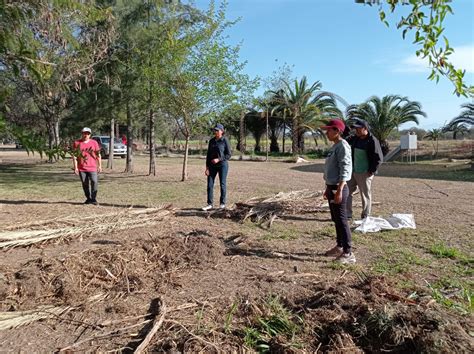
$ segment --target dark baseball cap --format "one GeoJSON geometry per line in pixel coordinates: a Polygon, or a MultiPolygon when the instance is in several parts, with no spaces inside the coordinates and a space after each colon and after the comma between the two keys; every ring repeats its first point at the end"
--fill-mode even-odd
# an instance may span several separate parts
{"type": "Polygon", "coordinates": [[[340,132],[344,132],[345,128],[345,123],[340,119],[331,119],[328,123],[327,125],[321,127],[321,129],[328,129],[335,128],[339,130],[340,132]]]}
{"type": "Polygon", "coordinates": [[[354,123],[350,126],[353,128],[364,128],[368,129],[368,125],[367,121],[366,121],[362,119],[358,119],[354,121],[354,123]]]}
{"type": "Polygon", "coordinates": [[[220,124],[216,124],[216,126],[212,129],[215,130],[219,130],[224,131],[224,127],[223,125],[219,123],[220,124]]]}

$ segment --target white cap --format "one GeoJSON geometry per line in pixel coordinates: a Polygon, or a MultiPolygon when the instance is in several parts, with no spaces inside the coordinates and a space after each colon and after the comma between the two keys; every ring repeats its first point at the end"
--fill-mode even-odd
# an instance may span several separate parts
{"type": "Polygon", "coordinates": [[[91,129],[87,127],[84,127],[81,132],[83,132],[81,133],[87,132],[91,134],[91,129]]]}

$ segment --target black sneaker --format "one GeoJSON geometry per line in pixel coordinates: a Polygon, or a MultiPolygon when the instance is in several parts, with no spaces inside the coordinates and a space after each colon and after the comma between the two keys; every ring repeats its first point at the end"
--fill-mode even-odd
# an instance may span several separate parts
{"type": "Polygon", "coordinates": [[[92,204],[92,200],[91,199],[87,199],[84,203],[85,204],[92,204]]]}
{"type": "Polygon", "coordinates": [[[91,203],[91,204],[95,205],[99,205],[99,204],[96,200],[92,200],[91,203]]]}

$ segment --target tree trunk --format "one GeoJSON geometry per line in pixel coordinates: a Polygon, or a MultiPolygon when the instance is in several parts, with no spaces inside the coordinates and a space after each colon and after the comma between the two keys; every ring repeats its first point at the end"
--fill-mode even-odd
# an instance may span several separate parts
{"type": "Polygon", "coordinates": [[[118,120],[116,123],[115,121],[115,137],[120,138],[120,128],[118,120]]]}
{"type": "Polygon", "coordinates": [[[305,151],[305,144],[304,137],[305,133],[304,132],[300,132],[298,135],[298,150],[300,154],[304,153],[305,151]]]}
{"type": "Polygon", "coordinates": [[[245,141],[245,113],[246,112],[242,111],[240,116],[239,129],[239,142],[240,160],[242,160],[244,155],[246,151],[245,141]]]}
{"type": "Polygon", "coordinates": [[[130,106],[128,100],[126,105],[127,123],[127,152],[126,165],[125,172],[129,173],[133,173],[133,137],[132,116],[130,106]]]}
{"type": "Polygon", "coordinates": [[[299,136],[298,119],[296,115],[292,120],[292,153],[295,157],[299,154],[298,137],[299,136]]]}
{"type": "Polygon", "coordinates": [[[154,132],[155,122],[155,116],[153,111],[154,110],[150,108],[149,113],[149,143],[150,149],[149,170],[149,175],[151,175],[155,176],[156,174],[155,151],[155,136],[154,132]]]}
{"type": "Polygon", "coordinates": [[[385,140],[380,140],[381,149],[384,156],[387,155],[387,154],[389,151],[390,150],[388,142],[385,140]]]}
{"type": "Polygon", "coordinates": [[[286,113],[284,110],[283,115],[283,131],[282,148],[282,152],[284,155],[285,151],[285,144],[286,128],[286,113]]]}
{"type": "Polygon", "coordinates": [[[115,122],[114,118],[111,118],[110,123],[110,133],[109,150],[109,154],[107,164],[107,168],[113,169],[114,148],[115,143],[114,145],[115,136],[114,132],[115,128],[115,122]]]}
{"type": "Polygon", "coordinates": [[[55,147],[58,147],[60,143],[59,125],[59,120],[57,119],[55,119],[54,126],[54,143],[55,147]]]}
{"type": "Polygon", "coordinates": [[[183,163],[182,176],[182,180],[180,181],[186,181],[188,178],[188,157],[189,139],[189,134],[186,134],[185,137],[184,157],[183,163]]]}
{"type": "Polygon", "coordinates": [[[266,160],[264,161],[268,161],[269,157],[269,128],[268,113],[268,109],[266,109],[266,160]]]}

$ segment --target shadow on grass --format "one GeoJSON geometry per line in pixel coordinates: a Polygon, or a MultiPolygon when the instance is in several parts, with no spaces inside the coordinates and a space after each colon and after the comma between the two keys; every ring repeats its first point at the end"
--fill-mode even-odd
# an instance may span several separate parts
{"type": "MultiPolygon", "coordinates": [[[[471,170],[469,165],[457,165],[453,166],[445,165],[409,164],[392,163],[384,163],[380,168],[377,176],[386,177],[411,178],[454,181],[474,182],[474,171],[471,170]]],[[[324,173],[324,163],[316,163],[314,164],[307,164],[291,167],[292,170],[303,172],[324,173]]]]}

